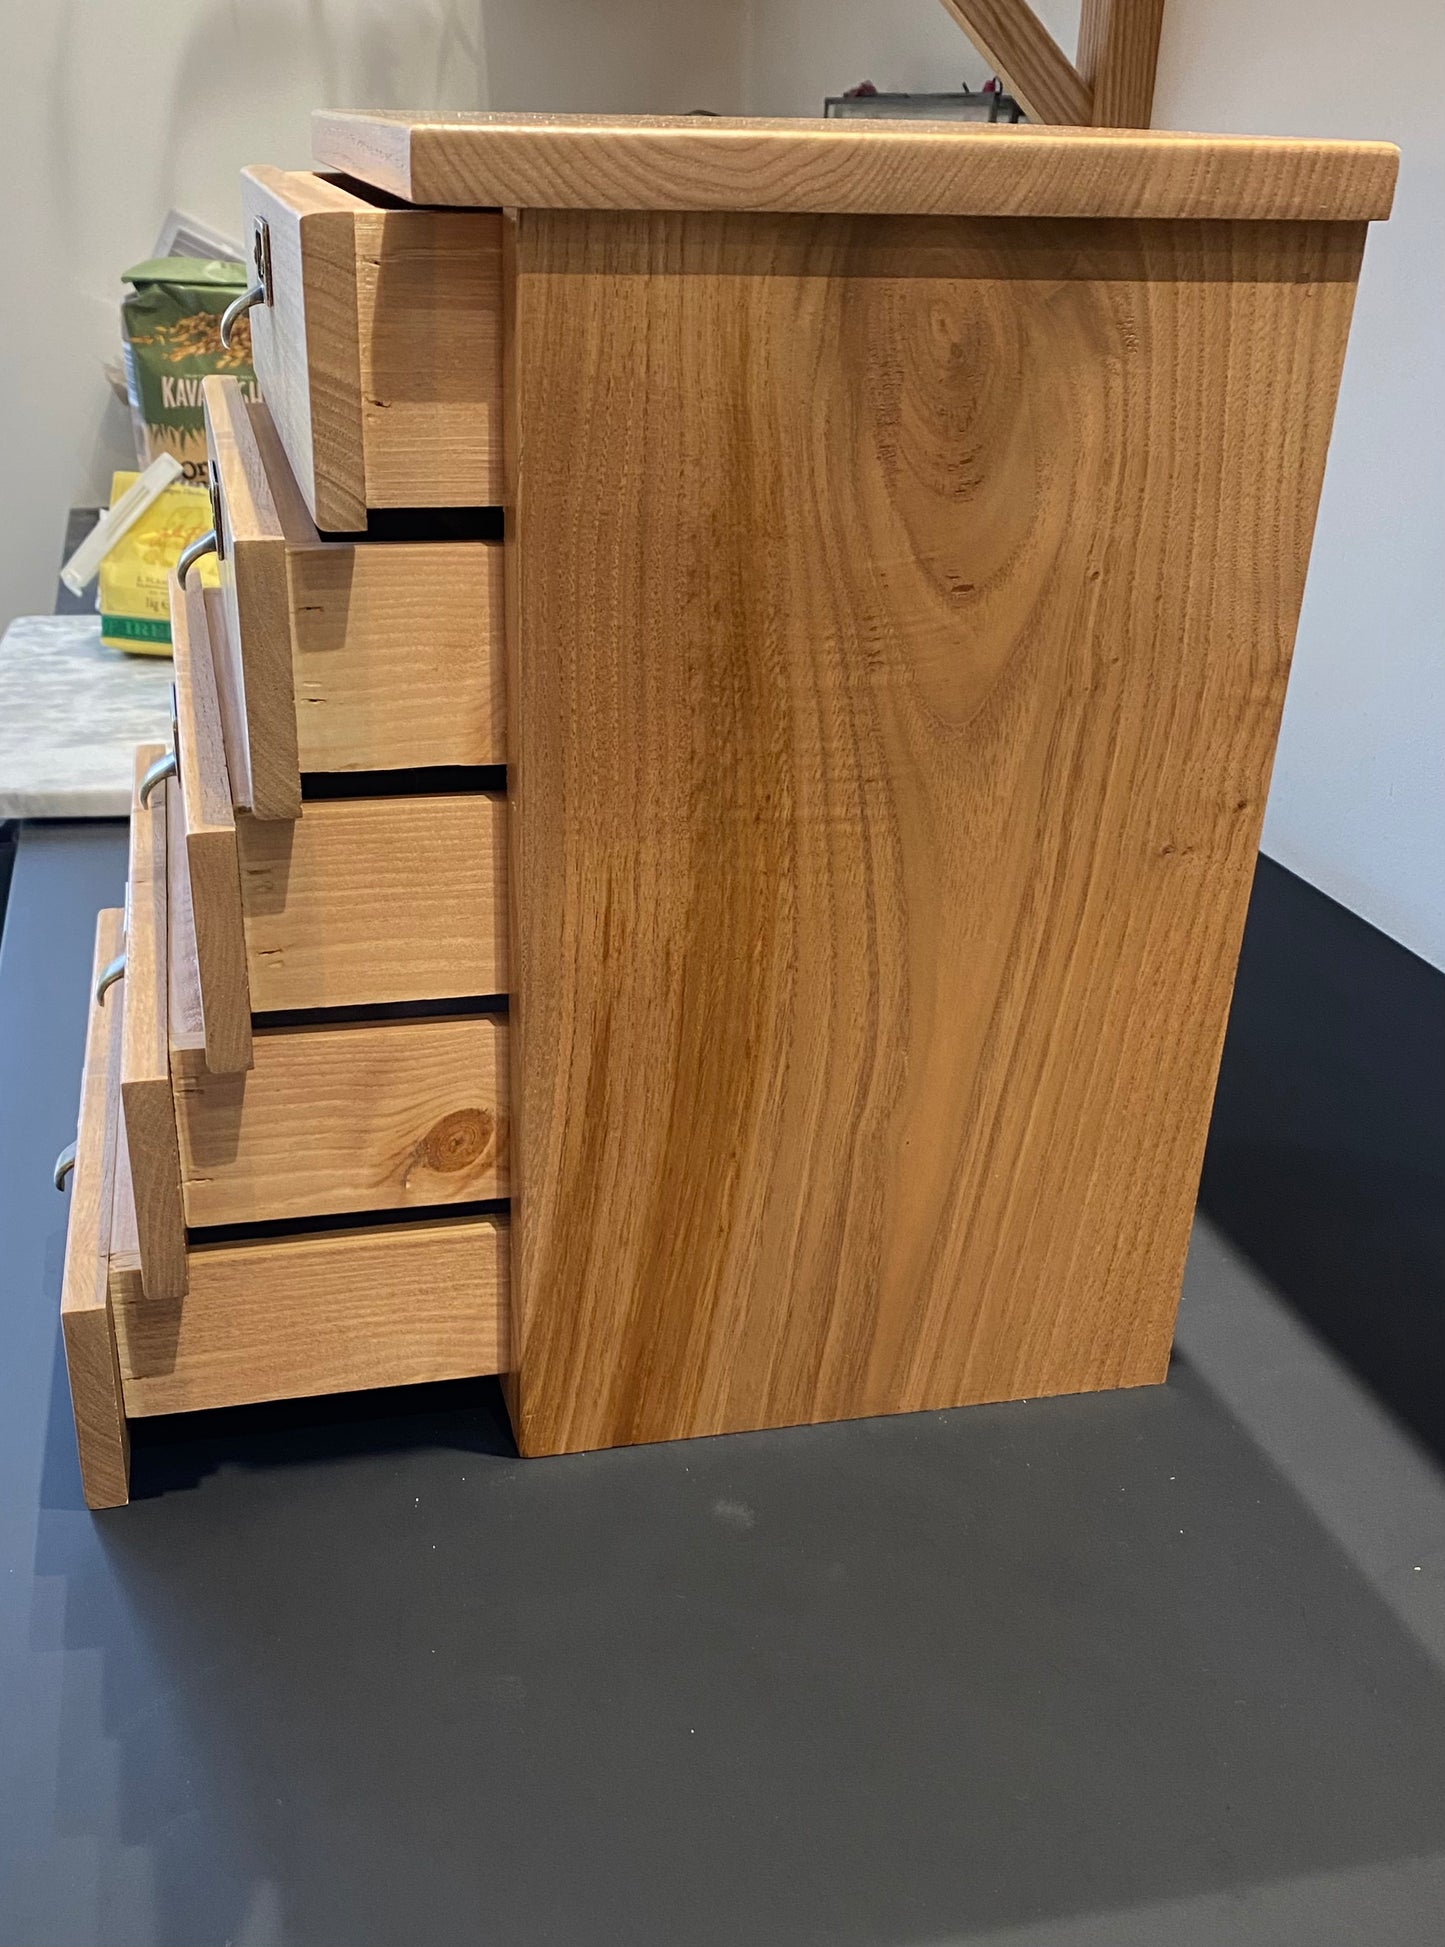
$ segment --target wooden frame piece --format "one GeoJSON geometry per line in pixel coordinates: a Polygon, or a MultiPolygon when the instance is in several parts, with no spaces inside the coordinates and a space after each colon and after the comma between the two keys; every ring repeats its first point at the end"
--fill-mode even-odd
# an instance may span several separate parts
{"type": "Polygon", "coordinates": [[[162,746],[138,746],[131,812],[125,978],[110,993],[123,1007],[120,1080],[121,1112],[134,1190],[142,1277],[147,1298],[170,1299],[185,1293],[186,1262],[179,1151],[170,1073],[167,812],[169,790],[153,792],[145,809],[139,803],[139,782],[162,746]]]}
{"type": "Polygon", "coordinates": [[[202,381],[208,449],[213,480],[220,577],[226,626],[213,646],[213,661],[233,801],[263,818],[297,818],[301,800],[285,545],[271,483],[251,435],[245,400],[237,383],[212,377],[202,381]]]}
{"type": "Polygon", "coordinates": [[[1077,55],[1077,71],[1090,96],[1090,118],[1094,126],[1145,129],[1150,125],[1165,0],[1082,0],[1077,55]]]}
{"type": "MultiPolygon", "coordinates": [[[[168,843],[183,855],[207,1066],[217,1073],[245,1070],[251,1063],[251,1005],[247,973],[236,828],[211,648],[208,595],[221,602],[220,590],[205,591],[197,581],[184,591],[172,576],[170,595],[175,682],[179,789],[168,794],[168,817],[177,822],[168,843]]],[[[264,829],[291,829],[282,821],[273,821],[264,829]]]]}
{"type": "Polygon", "coordinates": [[[1057,126],[1089,126],[1094,120],[1091,89],[1025,0],[943,0],[943,5],[988,62],[1004,80],[1034,122],[1057,126]]]}
{"type": "MultiPolygon", "coordinates": [[[[60,1312],[84,1497],[88,1507],[99,1510],[128,1502],[129,1444],[108,1278],[114,1188],[119,1150],[120,998],[113,989],[111,1006],[93,1000],[89,1010],[62,1281],[60,1312]]],[[[120,909],[106,909],[98,915],[92,985],[123,944],[124,924],[120,909]]]]}

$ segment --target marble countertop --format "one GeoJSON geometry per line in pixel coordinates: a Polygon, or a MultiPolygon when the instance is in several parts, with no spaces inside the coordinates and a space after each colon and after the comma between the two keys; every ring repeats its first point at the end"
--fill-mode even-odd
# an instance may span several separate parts
{"type": "Polygon", "coordinates": [[[170,739],[172,663],[169,657],[136,657],[101,646],[99,619],[95,614],[18,617],[0,639],[0,818],[125,818],[130,808],[135,744],[170,739]]]}

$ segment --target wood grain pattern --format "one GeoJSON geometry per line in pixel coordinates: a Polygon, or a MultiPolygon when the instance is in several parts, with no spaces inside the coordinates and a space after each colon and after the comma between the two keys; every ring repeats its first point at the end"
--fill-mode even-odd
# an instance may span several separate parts
{"type": "Polygon", "coordinates": [[[142,1298],[135,1259],[120,1251],[112,1257],[110,1279],[126,1413],[136,1417],[384,1386],[412,1384],[501,1372],[507,1363],[507,1232],[504,1218],[468,1217],[192,1246],[186,1298],[159,1306],[142,1298]]]}
{"type": "Polygon", "coordinates": [[[215,679],[205,592],[198,582],[184,592],[172,576],[170,598],[177,727],[178,787],[168,794],[169,852],[179,848],[185,864],[185,895],[201,1014],[206,1064],[217,1073],[247,1069],[251,1059],[250,997],[248,988],[235,817],[225,755],[223,726],[215,679]]]}
{"type": "Polygon", "coordinates": [[[1156,1381],[1163,1378],[1214,1079],[1297,615],[1364,230],[1338,225],[914,222],[522,213],[516,239],[509,701],[512,778],[515,1426],[525,1453],[1156,1381]]]}
{"type": "Polygon", "coordinates": [[[263,818],[294,818],[300,815],[299,765],[285,542],[271,484],[252,433],[247,407],[236,382],[212,377],[202,381],[208,451],[219,501],[220,581],[224,627],[212,631],[213,660],[222,709],[225,748],[234,802],[263,818]]]}
{"type": "MultiPolygon", "coordinates": [[[[120,1009],[92,1004],[88,1020],[61,1292],[61,1322],[85,1502],[93,1510],[125,1504],[128,1500],[129,1447],[108,1281],[112,1202],[118,1150],[120,1031],[120,1009]]],[[[98,914],[92,982],[123,945],[123,914],[110,908],[98,914]]]]}
{"type": "MultiPolygon", "coordinates": [[[[299,769],[315,773],[504,762],[504,660],[500,545],[480,542],[358,544],[322,541],[293,476],[271,416],[264,404],[246,405],[234,380],[217,380],[215,397],[226,401],[230,437],[243,453],[242,479],[264,476],[267,491],[225,508],[228,530],[249,551],[275,550],[285,572],[253,578],[233,596],[234,623],[212,626],[212,642],[239,664],[253,629],[264,640],[289,639],[296,720],[295,737],[299,769]]],[[[208,613],[222,597],[208,590],[208,613]]]]}
{"type": "Polygon", "coordinates": [[[507,992],[505,799],[487,794],[430,794],[403,797],[317,800],[295,824],[239,820],[244,925],[252,1004],[258,1012],[498,994],[507,992]]]}
{"type": "Polygon", "coordinates": [[[1078,69],[1090,92],[1091,119],[1094,125],[1146,129],[1150,124],[1165,0],[1082,0],[1078,42],[1078,69]]]}
{"type": "Polygon", "coordinates": [[[147,767],[162,751],[160,744],[137,747],[130,831],[125,977],[110,993],[123,1004],[120,1101],[135,1200],[142,1278],[149,1298],[178,1298],[185,1290],[185,1241],[176,1124],[170,1081],[167,814],[169,787],[154,793],[143,810],[137,789],[147,767]]]}
{"type": "Polygon", "coordinates": [[[1092,120],[1090,89],[1026,0],[943,0],[943,5],[995,71],[1004,78],[1033,121],[1044,124],[1088,126],[1092,120]]]}
{"type": "Polygon", "coordinates": [[[266,1030],[255,1034],[253,1068],[244,1076],[212,1076],[192,1058],[176,1055],[174,1077],[187,1220],[193,1227],[270,1220],[336,1212],[423,1207],[507,1196],[509,1140],[505,1024],[489,1016],[266,1030]]]}
{"type": "Polygon", "coordinates": [[[243,203],[248,219],[265,218],[271,238],[274,304],[251,312],[256,370],[303,495],[320,529],[342,533],[362,529],[368,508],[487,505],[500,499],[500,222],[495,211],[396,210],[314,175],[258,167],[243,172],[243,203]]]}
{"type": "Polygon", "coordinates": [[[1389,215],[1399,152],[1387,144],[1019,126],[673,117],[325,111],[312,117],[316,160],[414,202],[528,208],[779,211],[926,215],[1265,219],[1368,221],[1389,215]]]}

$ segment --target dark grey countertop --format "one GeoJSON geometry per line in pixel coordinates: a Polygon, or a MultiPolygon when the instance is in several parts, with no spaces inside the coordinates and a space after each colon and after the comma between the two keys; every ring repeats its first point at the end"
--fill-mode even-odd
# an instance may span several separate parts
{"type": "Polygon", "coordinates": [[[56,1316],[67,1202],[48,1187],[50,1158],[73,1132],[94,910],[121,897],[122,827],[24,827],[0,962],[0,1222],[6,1348],[0,1376],[0,1947],[384,1947],[794,1944],[1010,1947],[1383,1947],[1439,1941],[1445,1902],[1445,1492],[1439,1471],[1207,1226],[1196,1230],[1175,1366],[1165,1388],[519,1463],[491,1382],[148,1423],[137,1429],[132,1506],[95,1517],[82,1507],[56,1316]]]}

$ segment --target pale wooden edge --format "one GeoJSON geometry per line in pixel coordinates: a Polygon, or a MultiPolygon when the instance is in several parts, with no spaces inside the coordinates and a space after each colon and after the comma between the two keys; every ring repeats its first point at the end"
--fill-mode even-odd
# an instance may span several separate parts
{"type": "Polygon", "coordinates": [[[206,595],[198,580],[184,591],[172,576],[170,595],[177,720],[179,777],[167,813],[180,823],[179,833],[169,830],[169,851],[182,856],[207,1065],[218,1073],[247,1070],[252,1060],[251,1023],[236,830],[212,654],[206,595]]]}
{"type": "Polygon", "coordinates": [[[167,799],[167,1037],[173,1072],[177,1054],[194,1054],[208,1070],[211,1066],[207,1053],[191,899],[190,875],[177,785],[173,779],[166,785],[167,799]]]}
{"type": "Polygon", "coordinates": [[[222,573],[227,627],[216,665],[219,685],[224,661],[230,685],[239,687],[249,774],[248,806],[257,817],[293,819],[300,815],[301,800],[285,538],[271,486],[240,386],[234,379],[211,376],[201,383],[210,460],[216,472],[221,512],[222,573]]]}
{"type": "Polygon", "coordinates": [[[725,118],[406,114],[393,112],[320,110],[312,118],[316,162],[416,203],[547,208],[775,211],[939,215],[1362,221],[1389,216],[1399,151],[1391,144],[1088,128],[725,118]]]}
{"type": "Polygon", "coordinates": [[[258,350],[257,370],[267,388],[266,364],[273,363],[269,387],[302,492],[319,527],[334,533],[364,529],[367,503],[361,377],[359,298],[355,254],[357,212],[375,213],[375,206],[321,179],[258,164],[242,170],[242,201],[248,214],[265,217],[271,236],[273,304],[253,314],[253,344],[258,350]],[[274,361],[270,356],[269,339],[276,338],[274,361]]]}
{"type": "Polygon", "coordinates": [[[113,993],[123,1000],[120,1076],[121,1111],[136,1202],[137,1231],[145,1290],[150,1299],[175,1298],[185,1291],[186,1263],[179,1148],[170,1077],[167,902],[167,793],[154,792],[146,809],[139,805],[139,782],[162,746],[142,745],[137,748],[131,818],[125,977],[113,993]]]}
{"type": "Polygon", "coordinates": [[[434,1219],[191,1247],[188,1295],[173,1305],[157,1307],[142,1296],[135,1266],[119,1253],[111,1258],[111,1283],[126,1411],[133,1417],[500,1373],[509,1363],[507,1225],[505,1216],[434,1219]],[[345,1287],[360,1285],[367,1291],[354,1323],[345,1317],[345,1287]],[[433,1290],[425,1305],[418,1297],[430,1278],[433,1290]],[[436,1285],[450,1288],[439,1302],[436,1285]]]}
{"type": "MultiPolygon", "coordinates": [[[[129,1444],[108,1278],[114,1184],[117,1167],[120,1011],[93,1001],[89,1011],[61,1291],[60,1312],[84,1498],[92,1510],[123,1505],[128,1501],[129,1444]]],[[[98,915],[92,982],[120,949],[123,938],[123,914],[109,908],[98,915]]]]}

